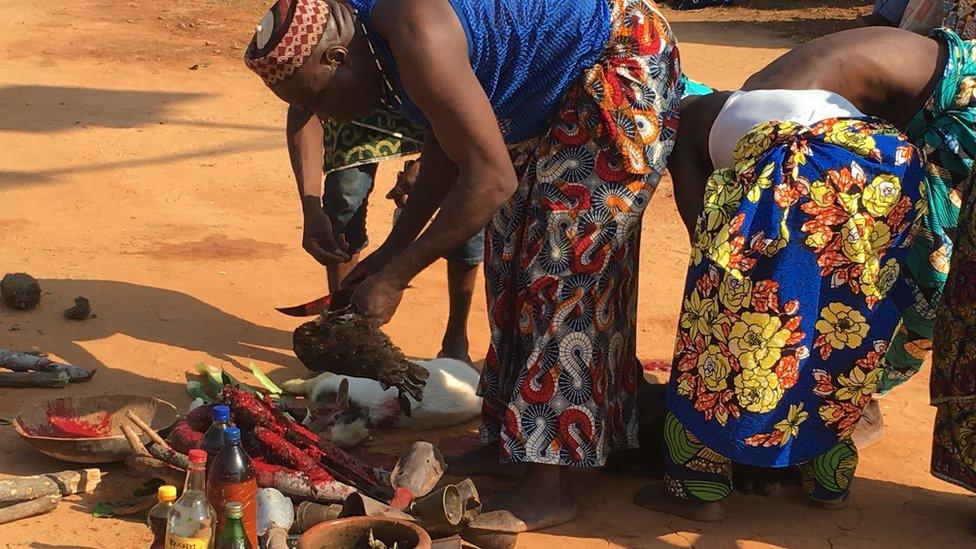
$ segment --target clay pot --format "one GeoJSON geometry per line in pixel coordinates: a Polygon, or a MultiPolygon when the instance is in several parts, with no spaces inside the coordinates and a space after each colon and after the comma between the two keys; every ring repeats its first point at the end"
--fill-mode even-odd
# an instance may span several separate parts
{"type": "Polygon", "coordinates": [[[396,542],[398,549],[432,549],[432,539],[421,527],[408,522],[382,517],[350,517],[320,523],[303,534],[298,541],[297,549],[358,549],[367,545],[358,543],[364,540],[371,529],[376,540],[384,542],[391,549],[396,542]]]}

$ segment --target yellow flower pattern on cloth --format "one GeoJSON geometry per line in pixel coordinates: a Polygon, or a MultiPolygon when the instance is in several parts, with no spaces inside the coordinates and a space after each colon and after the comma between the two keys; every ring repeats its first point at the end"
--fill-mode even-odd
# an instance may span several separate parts
{"type": "Polygon", "coordinates": [[[738,360],[744,370],[770,369],[780,357],[781,350],[789,337],[790,332],[782,328],[782,323],[779,318],[766,314],[746,312],[742,315],[742,319],[733,325],[730,334],[728,343],[729,349],[738,360]]]}
{"type": "Polygon", "coordinates": [[[680,320],[681,327],[688,330],[692,337],[697,337],[700,335],[704,335],[710,332],[714,323],[718,316],[718,303],[713,299],[707,298],[703,299],[698,292],[693,292],[691,296],[685,300],[682,314],[680,320]]]}
{"type": "Polygon", "coordinates": [[[869,327],[864,316],[858,311],[842,303],[835,302],[822,309],[820,319],[816,324],[816,328],[825,342],[835,349],[856,348],[860,346],[868,331],[869,327]]]}
{"type": "Polygon", "coordinates": [[[862,197],[863,203],[868,213],[873,216],[886,216],[901,198],[901,185],[899,179],[894,176],[885,174],[877,176],[864,190],[862,197]]]}

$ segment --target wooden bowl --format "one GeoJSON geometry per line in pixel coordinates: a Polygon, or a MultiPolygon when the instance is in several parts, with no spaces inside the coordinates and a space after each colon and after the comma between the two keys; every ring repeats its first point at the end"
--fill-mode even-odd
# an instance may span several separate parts
{"type": "Polygon", "coordinates": [[[172,425],[178,416],[175,406],[165,401],[153,397],[134,395],[106,395],[102,396],[68,397],[42,402],[19,412],[13,422],[14,428],[19,435],[37,450],[49,456],[65,461],[88,464],[108,463],[121,461],[131,454],[131,449],[120,429],[120,425],[132,423],[126,417],[126,412],[130,410],[158,431],[172,425]]]}
{"type": "Polygon", "coordinates": [[[356,543],[364,538],[371,529],[375,538],[390,547],[396,542],[398,549],[431,549],[432,541],[428,533],[414,523],[383,517],[360,516],[344,518],[323,522],[313,527],[301,535],[297,545],[298,549],[357,549],[361,546],[356,543]]]}

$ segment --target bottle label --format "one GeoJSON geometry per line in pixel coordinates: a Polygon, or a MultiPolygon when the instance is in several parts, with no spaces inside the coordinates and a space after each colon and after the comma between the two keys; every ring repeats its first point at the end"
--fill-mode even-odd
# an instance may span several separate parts
{"type": "Polygon", "coordinates": [[[210,540],[194,538],[186,538],[169,534],[166,537],[166,549],[208,549],[210,540]]]}

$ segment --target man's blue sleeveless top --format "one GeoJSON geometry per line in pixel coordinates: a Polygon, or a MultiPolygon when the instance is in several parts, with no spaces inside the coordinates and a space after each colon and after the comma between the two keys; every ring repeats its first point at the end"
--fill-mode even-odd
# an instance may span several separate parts
{"type": "MultiPolygon", "coordinates": [[[[595,64],[606,46],[610,33],[610,8],[608,0],[448,0],[453,7],[466,34],[470,64],[492,105],[506,142],[513,143],[544,134],[569,87],[581,77],[583,71],[595,64]]],[[[349,0],[349,4],[357,10],[385,67],[394,73],[388,74],[401,97],[403,113],[415,123],[427,124],[424,115],[402,90],[394,59],[387,44],[377,33],[371,23],[371,11],[378,0],[349,0]]]]}

